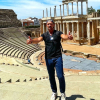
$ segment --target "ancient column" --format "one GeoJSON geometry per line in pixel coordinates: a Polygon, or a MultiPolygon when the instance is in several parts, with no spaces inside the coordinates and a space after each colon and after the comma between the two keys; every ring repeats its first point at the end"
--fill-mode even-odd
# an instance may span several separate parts
{"type": "Polygon", "coordinates": [[[77,22],[77,39],[79,39],[79,22],[77,22]]]}
{"type": "Polygon", "coordinates": [[[50,18],[51,16],[51,6],[50,8],[50,18]]]}
{"type": "Polygon", "coordinates": [[[59,5],[60,7],[60,16],[62,16],[61,11],[61,5],[59,5]]]}
{"type": "Polygon", "coordinates": [[[63,23],[63,32],[65,35],[65,23],[63,23]]]}
{"type": "Polygon", "coordinates": [[[56,29],[56,22],[55,24],[55,31],[56,29]]]}
{"type": "Polygon", "coordinates": [[[44,22],[43,25],[43,34],[45,32],[44,29],[44,22]]]}
{"type": "Polygon", "coordinates": [[[44,17],[44,9],[43,11],[43,19],[44,17]]]}
{"type": "Polygon", "coordinates": [[[72,16],[73,14],[73,1],[72,3],[72,16]]]}
{"type": "Polygon", "coordinates": [[[90,21],[88,21],[88,32],[87,30],[88,39],[90,39],[90,21]]]}
{"type": "Polygon", "coordinates": [[[60,31],[59,26],[59,22],[58,25],[58,31],[60,31]]]}
{"type": "Polygon", "coordinates": [[[46,26],[46,31],[48,31],[48,28],[46,26]]]}
{"type": "Polygon", "coordinates": [[[63,17],[64,15],[64,3],[63,5],[63,17]]]}
{"type": "Polygon", "coordinates": [[[78,0],[77,2],[77,16],[78,14],[78,0]]]}
{"type": "Polygon", "coordinates": [[[95,24],[94,25],[94,20],[92,20],[92,38],[94,38],[95,36],[94,32],[95,34],[94,30],[95,24]]]}
{"type": "Polygon", "coordinates": [[[54,18],[55,16],[55,7],[54,9],[54,18]]]}
{"type": "Polygon", "coordinates": [[[81,0],[81,13],[83,16],[83,2],[81,0]]]}
{"type": "Polygon", "coordinates": [[[67,2],[67,17],[69,14],[69,6],[67,2]]]}
{"type": "MultiPolygon", "coordinates": [[[[99,28],[97,28],[97,40],[99,43],[99,28]]],[[[99,20],[97,20],[97,26],[99,26],[99,20]]]]}
{"type": "Polygon", "coordinates": [[[67,21],[65,24],[66,29],[65,27],[65,34],[67,34],[67,21]]]}
{"type": "Polygon", "coordinates": [[[69,23],[67,21],[67,35],[69,32],[69,23]]]}
{"type": "Polygon", "coordinates": [[[55,18],[56,16],[56,5],[55,7],[55,18]]]}
{"type": "Polygon", "coordinates": [[[46,17],[48,17],[48,9],[46,7],[46,17]]]}
{"type": "Polygon", "coordinates": [[[83,21],[82,23],[82,37],[84,37],[84,32],[83,25],[83,21]]]}
{"type": "Polygon", "coordinates": [[[86,3],[86,13],[88,16],[88,0],[86,3]]]}
{"type": "Polygon", "coordinates": [[[72,22],[72,36],[74,36],[74,22],[72,22]]]}
{"type": "Polygon", "coordinates": [[[62,31],[62,23],[60,23],[60,31],[62,31]]]}

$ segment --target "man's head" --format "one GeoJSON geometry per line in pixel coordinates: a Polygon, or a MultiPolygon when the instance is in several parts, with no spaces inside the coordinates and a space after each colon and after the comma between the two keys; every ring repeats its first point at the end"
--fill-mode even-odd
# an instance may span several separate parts
{"type": "Polygon", "coordinates": [[[48,30],[49,31],[53,31],[54,29],[54,25],[55,25],[53,20],[52,19],[48,19],[46,22],[46,23],[48,30]]]}

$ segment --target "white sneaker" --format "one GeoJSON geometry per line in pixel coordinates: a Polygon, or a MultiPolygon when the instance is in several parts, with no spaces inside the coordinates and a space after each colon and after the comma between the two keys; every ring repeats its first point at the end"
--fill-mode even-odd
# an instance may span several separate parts
{"type": "Polygon", "coordinates": [[[66,96],[65,93],[61,93],[61,100],[66,100],[66,96]]]}
{"type": "Polygon", "coordinates": [[[54,93],[53,91],[51,98],[51,100],[56,100],[57,96],[57,93],[54,93]]]}

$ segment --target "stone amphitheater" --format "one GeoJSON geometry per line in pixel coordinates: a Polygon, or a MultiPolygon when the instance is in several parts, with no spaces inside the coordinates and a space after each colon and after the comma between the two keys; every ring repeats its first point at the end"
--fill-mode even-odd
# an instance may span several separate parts
{"type": "Polygon", "coordinates": [[[12,9],[0,9],[0,28],[5,27],[11,27],[22,26],[21,21],[20,22],[17,18],[17,15],[15,13],[12,9]]]}
{"type": "MultiPolygon", "coordinates": [[[[26,42],[27,36],[21,32],[21,28],[17,28],[11,27],[9,28],[0,28],[0,100],[50,100],[50,97],[52,93],[51,88],[50,90],[48,75],[45,64],[44,51],[44,43],[42,42],[39,44],[35,44],[27,45],[26,42]],[[28,59],[31,59],[31,63],[28,63],[28,59]]],[[[64,68],[64,72],[66,83],[66,100],[100,100],[100,81],[99,77],[100,73],[100,70],[97,70],[87,71],[64,68]]],[[[92,51],[95,49],[97,52],[100,48],[98,48],[92,47],[92,50],[90,47],[86,46],[83,47],[76,45],[62,43],[64,50],[67,50],[65,54],[71,56],[75,56],[76,54],[81,57],[83,55],[79,55],[79,53],[71,52],[69,51],[73,51],[80,52],[76,50],[79,50],[83,52],[84,52],[84,56],[86,59],[88,58],[86,54],[86,53],[89,54],[89,53],[85,51],[91,49],[91,54],[93,57],[92,51]]],[[[57,100],[60,100],[60,93],[58,90],[58,95],[57,100]]],[[[56,76],[57,84],[58,88],[59,87],[58,80],[56,76]]],[[[94,56],[94,58],[99,60],[99,58],[95,58],[94,56]]],[[[98,56],[99,54],[100,53],[98,51],[98,56]]]]}

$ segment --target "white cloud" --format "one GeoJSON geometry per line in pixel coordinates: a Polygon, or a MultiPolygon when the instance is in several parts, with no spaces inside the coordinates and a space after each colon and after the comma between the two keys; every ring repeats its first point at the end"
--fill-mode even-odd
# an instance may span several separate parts
{"type": "MultiPolygon", "coordinates": [[[[35,1],[37,0],[16,0],[18,1],[14,0],[7,0],[3,1],[5,0],[0,0],[0,8],[5,9],[13,9],[17,15],[19,20],[20,19],[31,17],[35,17],[42,18],[43,14],[43,10],[45,10],[46,13],[46,8],[48,8],[48,12],[51,6],[52,10],[52,15],[54,15],[53,13],[55,4],[57,7],[57,14],[58,16],[60,12],[60,8],[59,5],[62,4],[62,0],[48,0],[50,1],[46,0],[41,0],[43,1],[39,0],[35,1]]],[[[90,7],[91,5],[94,9],[98,10],[96,9],[100,9],[100,0],[94,0],[96,1],[92,0],[89,0],[88,6],[90,7]]],[[[74,12],[76,9],[76,5],[74,5],[74,12]]],[[[65,14],[67,13],[66,6],[65,7],[65,14]]],[[[84,7],[84,12],[86,12],[86,7],[84,7]]],[[[69,8],[70,11],[71,9],[71,5],[69,5],[70,10],[69,8]]],[[[79,6],[80,8],[80,4],[79,2],[79,6]]]]}

